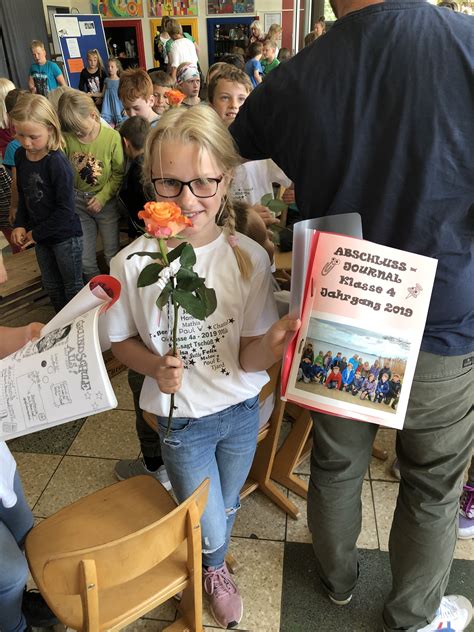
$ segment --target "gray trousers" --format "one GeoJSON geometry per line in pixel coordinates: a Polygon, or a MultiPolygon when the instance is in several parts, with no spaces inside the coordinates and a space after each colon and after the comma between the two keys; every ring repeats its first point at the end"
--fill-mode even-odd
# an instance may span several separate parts
{"type": "MultiPolygon", "coordinates": [[[[414,632],[432,620],[447,586],[457,535],[457,519],[463,474],[471,456],[473,436],[474,369],[469,360],[472,355],[448,357],[421,352],[418,360],[404,428],[397,433],[397,454],[400,462],[401,482],[389,540],[390,560],[393,583],[384,607],[383,620],[386,631],[404,630],[414,632]]],[[[358,576],[358,568],[356,542],[361,529],[361,492],[363,480],[371,458],[372,444],[379,426],[313,413],[314,435],[308,501],[308,523],[312,536],[318,571],[322,581],[329,593],[338,599],[345,599],[353,592],[358,576]]]]}
{"type": "Polygon", "coordinates": [[[145,421],[139,404],[139,400],[145,376],[130,369],[128,371],[128,383],[133,395],[136,418],[136,429],[140,444],[143,457],[161,457],[161,450],[159,436],[145,421]]]}

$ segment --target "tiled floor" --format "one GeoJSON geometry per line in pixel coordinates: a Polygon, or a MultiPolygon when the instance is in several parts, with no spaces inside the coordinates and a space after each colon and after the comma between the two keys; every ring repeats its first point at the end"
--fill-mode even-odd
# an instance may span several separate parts
{"type": "MultiPolygon", "coordinates": [[[[372,460],[363,488],[363,526],[359,541],[361,552],[361,578],[350,606],[339,608],[330,604],[317,580],[310,538],[306,523],[305,501],[290,492],[290,498],[300,507],[301,517],[296,521],[289,518],[258,491],[245,499],[236,521],[230,550],[237,559],[236,579],[244,598],[245,613],[238,630],[257,632],[318,632],[324,630],[343,632],[378,632],[384,594],[388,591],[390,578],[387,549],[388,535],[399,483],[390,475],[390,464],[393,458],[395,433],[389,430],[380,430],[376,442],[389,452],[387,462],[372,460]]],[[[119,403],[117,410],[74,422],[12,441],[10,446],[17,460],[28,500],[36,518],[43,518],[84,495],[114,482],[113,468],[117,460],[123,458],[135,458],[140,451],[134,428],[133,404],[125,373],[121,373],[112,380],[119,403]]],[[[470,541],[458,541],[449,588],[474,599],[474,543],[470,541]]],[[[127,628],[128,632],[159,632],[176,617],[173,603],[168,602],[127,628]]],[[[38,313],[25,315],[25,322],[49,318],[48,308],[42,308],[38,313]]],[[[297,470],[301,477],[308,478],[310,464],[306,460],[297,470]]],[[[205,622],[207,630],[214,630],[213,619],[206,609],[205,622]]],[[[6,324],[23,324],[22,319],[15,316],[15,322],[6,324]]]]}

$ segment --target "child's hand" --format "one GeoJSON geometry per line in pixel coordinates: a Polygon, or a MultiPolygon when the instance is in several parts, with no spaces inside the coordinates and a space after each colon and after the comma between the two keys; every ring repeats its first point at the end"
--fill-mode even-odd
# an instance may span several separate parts
{"type": "Polygon", "coordinates": [[[182,383],[183,369],[183,364],[181,358],[173,356],[171,350],[167,355],[158,357],[156,363],[155,378],[162,393],[170,394],[177,392],[180,388],[182,383]]]}
{"type": "Polygon", "coordinates": [[[21,247],[24,243],[26,238],[26,233],[27,235],[25,228],[21,227],[14,229],[11,234],[11,239],[13,243],[17,246],[21,247]]]}
{"type": "Polygon", "coordinates": [[[32,231],[28,231],[25,236],[23,243],[21,246],[21,249],[24,250],[30,246],[36,243],[33,238],[32,235],[32,231]]]}
{"type": "Polygon", "coordinates": [[[26,326],[25,333],[25,344],[31,340],[39,339],[41,336],[41,331],[45,325],[38,322],[33,322],[26,326]]]}
{"type": "Polygon", "coordinates": [[[264,337],[266,343],[270,348],[275,357],[275,361],[276,361],[282,358],[284,348],[287,335],[288,332],[296,332],[301,327],[301,323],[300,319],[290,318],[287,314],[274,324],[273,324],[264,337]]]}
{"type": "Polygon", "coordinates": [[[267,228],[272,225],[277,224],[279,221],[268,208],[260,204],[256,204],[250,208],[257,212],[265,224],[267,228]]]}
{"type": "Polygon", "coordinates": [[[94,197],[89,200],[89,201],[86,206],[86,210],[91,213],[96,214],[100,212],[102,210],[103,206],[101,202],[95,197],[94,197]]]}

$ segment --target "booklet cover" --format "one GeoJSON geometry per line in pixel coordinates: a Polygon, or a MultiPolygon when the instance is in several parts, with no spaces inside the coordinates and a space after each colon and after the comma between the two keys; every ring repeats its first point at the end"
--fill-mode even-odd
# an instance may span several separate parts
{"type": "Polygon", "coordinates": [[[437,264],[436,260],[343,235],[312,231],[310,263],[307,270],[302,307],[302,327],[287,347],[282,370],[282,397],[304,407],[335,415],[402,429],[428,310],[437,264]]]}
{"type": "Polygon", "coordinates": [[[116,407],[117,401],[108,377],[101,350],[109,346],[105,330],[99,323],[104,320],[101,315],[120,295],[120,282],[107,275],[101,275],[91,280],[42,330],[41,338],[29,342],[19,350],[0,361],[0,440],[7,440],[116,407]]]}

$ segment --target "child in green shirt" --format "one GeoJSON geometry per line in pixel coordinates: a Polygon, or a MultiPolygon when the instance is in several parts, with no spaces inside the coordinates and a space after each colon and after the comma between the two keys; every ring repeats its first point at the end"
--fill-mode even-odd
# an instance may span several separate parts
{"type": "Polygon", "coordinates": [[[277,46],[275,42],[271,40],[266,40],[263,45],[263,56],[261,62],[264,74],[264,78],[272,70],[277,67],[280,63],[276,57],[276,52],[277,46]]]}

